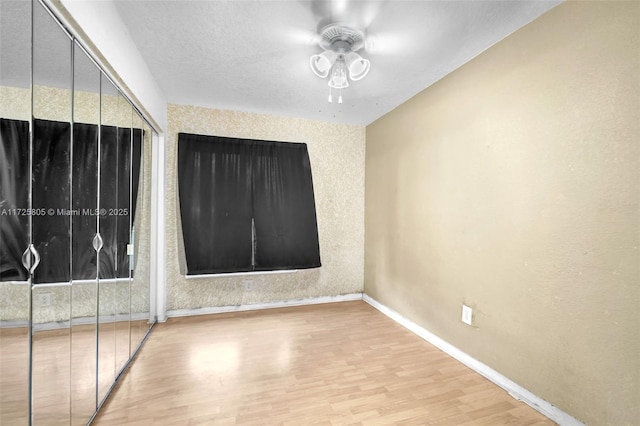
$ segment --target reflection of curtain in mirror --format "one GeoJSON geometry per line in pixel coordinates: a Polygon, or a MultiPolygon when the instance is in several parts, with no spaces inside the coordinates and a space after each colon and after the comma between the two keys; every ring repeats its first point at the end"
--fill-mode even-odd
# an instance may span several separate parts
{"type": "MultiPolygon", "coordinates": [[[[74,128],[73,160],[72,171],[73,176],[72,189],[72,207],[74,211],[78,211],[82,213],[95,212],[98,207],[97,189],[98,185],[98,126],[85,124],[75,123],[74,128]]],[[[97,230],[97,216],[90,214],[81,214],[72,217],[72,236],[73,270],[72,275],[75,280],[96,278],[96,253],[93,247],[92,242],[97,230]]]]}
{"type": "MultiPolygon", "coordinates": [[[[144,132],[140,129],[133,129],[133,152],[131,165],[132,169],[131,177],[133,178],[131,186],[131,229],[133,229],[136,215],[138,192],[139,188],[144,138],[144,132]]],[[[135,265],[131,264],[130,267],[131,278],[134,276],[135,269],[135,265]]],[[[127,257],[126,263],[129,267],[129,261],[130,257],[127,257]]],[[[126,237],[130,238],[130,234],[126,237]]],[[[129,129],[125,129],[124,130],[129,131],[129,129]]]]}
{"type": "Polygon", "coordinates": [[[70,225],[69,216],[64,213],[70,210],[71,183],[70,174],[71,133],[69,123],[36,119],[34,123],[33,158],[32,173],[33,184],[32,193],[32,207],[37,212],[32,219],[32,242],[39,254],[41,261],[34,273],[33,283],[67,282],[70,278],[70,225]]]}
{"type": "Polygon", "coordinates": [[[29,164],[29,122],[23,121],[0,119],[0,281],[22,281],[27,279],[26,271],[22,265],[21,258],[23,251],[28,247],[28,219],[26,215],[20,214],[20,210],[28,208],[28,188],[29,176],[28,172],[29,164]]]}
{"type": "MultiPolygon", "coordinates": [[[[64,282],[69,280],[70,239],[69,226],[71,222],[73,233],[73,279],[96,279],[96,256],[92,246],[97,224],[95,212],[98,205],[98,125],[74,124],[73,160],[70,165],[70,123],[34,119],[33,186],[33,208],[45,214],[33,216],[33,242],[41,257],[41,262],[34,276],[34,283],[64,282]],[[63,214],[72,211],[72,215],[63,214]]],[[[100,206],[105,214],[100,217],[101,234],[105,242],[101,255],[101,278],[129,277],[129,261],[126,250],[129,239],[129,223],[135,216],[141,159],[143,132],[139,129],[133,129],[133,157],[131,151],[131,129],[102,126],[100,194],[100,206]]],[[[28,185],[29,127],[27,122],[1,119],[0,165],[0,214],[8,209],[28,209],[28,185]]],[[[21,262],[22,253],[28,245],[28,216],[24,215],[0,215],[0,280],[27,280],[26,273],[21,262]]]]}
{"type": "Polygon", "coordinates": [[[136,202],[139,183],[142,137],[142,131],[134,128],[134,151],[132,160],[131,147],[131,129],[102,126],[101,145],[101,178],[100,187],[101,209],[106,210],[106,215],[100,215],[100,232],[104,243],[100,258],[100,278],[123,278],[129,276],[129,257],[127,253],[127,245],[130,240],[130,219],[132,224],[135,217],[136,202]],[[133,173],[129,172],[133,165],[133,173]],[[131,175],[134,181],[129,181],[131,175]]]}

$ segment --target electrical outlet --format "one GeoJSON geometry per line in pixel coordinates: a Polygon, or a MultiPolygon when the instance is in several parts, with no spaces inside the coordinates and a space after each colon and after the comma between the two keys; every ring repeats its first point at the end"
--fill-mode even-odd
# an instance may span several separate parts
{"type": "Polygon", "coordinates": [[[245,280],[243,281],[244,287],[244,291],[251,291],[253,290],[254,282],[251,280],[245,280]]]}
{"type": "Polygon", "coordinates": [[[468,325],[472,325],[472,322],[473,312],[471,307],[464,305],[462,305],[462,319],[461,317],[462,322],[468,325]]]}
{"type": "Polygon", "coordinates": [[[50,306],[52,302],[52,294],[47,292],[48,293],[38,293],[37,296],[37,302],[39,306],[50,306]]]}

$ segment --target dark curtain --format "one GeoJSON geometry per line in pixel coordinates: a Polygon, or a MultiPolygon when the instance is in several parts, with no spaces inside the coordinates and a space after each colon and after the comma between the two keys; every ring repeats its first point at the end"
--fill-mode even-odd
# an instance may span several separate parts
{"type": "Polygon", "coordinates": [[[28,203],[29,177],[29,122],[23,121],[0,119],[0,281],[23,281],[27,279],[27,273],[22,264],[21,258],[22,254],[29,244],[28,227],[28,217],[24,214],[17,214],[16,209],[25,210],[29,207],[28,203]]]}
{"type": "Polygon", "coordinates": [[[101,158],[100,195],[100,234],[103,240],[103,247],[100,253],[100,278],[124,278],[129,276],[129,257],[127,253],[127,246],[130,240],[130,231],[135,215],[135,201],[138,192],[142,145],[142,133],[138,128],[134,133],[134,146],[132,159],[132,136],[131,129],[108,126],[101,126],[101,158]]]}
{"type": "Polygon", "coordinates": [[[132,228],[134,223],[137,206],[137,202],[140,180],[142,161],[142,156],[144,136],[144,131],[141,129],[133,129],[133,145],[132,172],[131,176],[132,180],[131,191],[131,222],[132,228]]]}
{"type": "Polygon", "coordinates": [[[180,134],[178,150],[179,197],[188,274],[192,275],[244,271],[252,271],[252,198],[251,175],[251,153],[249,145],[236,143],[230,139],[216,138],[212,144],[212,137],[194,135],[180,134]]]}
{"type": "Polygon", "coordinates": [[[72,205],[73,211],[79,211],[83,214],[72,216],[72,234],[73,270],[72,275],[74,280],[95,279],[97,270],[97,256],[92,244],[93,239],[97,231],[97,224],[98,216],[94,213],[98,207],[98,126],[76,123],[74,127],[73,160],[72,205]]]}
{"type": "MultiPolygon", "coordinates": [[[[131,162],[132,173],[130,174],[132,182],[130,191],[131,199],[131,207],[129,212],[131,230],[133,230],[136,216],[138,194],[141,176],[142,156],[144,136],[144,131],[141,129],[133,129],[133,144],[132,146],[133,152],[128,155],[133,158],[131,162]]],[[[134,278],[135,270],[135,260],[129,255],[126,260],[126,264],[129,268],[130,277],[134,278]]],[[[130,235],[128,241],[133,245],[134,239],[133,241],[130,235]]]]}
{"type": "Polygon", "coordinates": [[[321,266],[311,170],[306,144],[264,141],[180,134],[178,152],[179,196],[188,275],[212,273],[312,268],[321,266]]]}
{"type": "Polygon", "coordinates": [[[310,163],[306,144],[296,143],[283,143],[255,141],[253,153],[253,177],[254,187],[253,196],[255,231],[255,270],[292,269],[312,268],[321,266],[320,260],[314,195],[310,163]]]}
{"type": "Polygon", "coordinates": [[[118,218],[113,212],[117,209],[118,191],[118,136],[117,127],[101,126],[101,135],[100,168],[101,172],[99,193],[101,213],[99,217],[99,227],[103,245],[99,255],[100,263],[99,278],[116,278],[118,241],[118,218]]]}
{"type": "Polygon", "coordinates": [[[117,278],[129,277],[130,265],[127,247],[131,240],[130,230],[133,228],[139,183],[139,178],[141,159],[142,130],[134,129],[133,133],[131,128],[118,128],[118,144],[117,177],[117,210],[113,212],[116,216],[117,224],[117,278]]]}
{"type": "MultiPolygon", "coordinates": [[[[73,159],[71,159],[71,135],[69,123],[34,119],[33,168],[30,175],[33,181],[32,208],[39,213],[32,217],[32,241],[42,260],[33,277],[33,283],[67,282],[70,278],[70,247],[73,251],[72,279],[91,279],[96,277],[96,254],[92,244],[99,220],[104,247],[100,255],[100,278],[129,277],[129,259],[126,248],[130,238],[129,227],[134,220],[141,164],[143,132],[134,128],[132,149],[132,129],[103,126],[100,158],[101,174],[98,187],[98,126],[75,123],[73,130],[73,159]],[[99,191],[101,215],[96,215],[99,191]]],[[[1,119],[0,124],[0,165],[0,273],[0,280],[27,280],[27,274],[20,257],[28,245],[28,215],[1,214],[8,209],[28,209],[29,159],[29,127],[27,122],[1,119]]]]}
{"type": "Polygon", "coordinates": [[[70,123],[35,119],[34,124],[33,158],[32,175],[33,182],[32,201],[33,210],[49,212],[35,215],[32,220],[32,243],[39,254],[41,261],[34,274],[33,279],[33,284],[59,282],[66,282],[70,280],[70,221],[69,216],[62,213],[70,210],[71,185],[70,172],[71,162],[70,123]]]}

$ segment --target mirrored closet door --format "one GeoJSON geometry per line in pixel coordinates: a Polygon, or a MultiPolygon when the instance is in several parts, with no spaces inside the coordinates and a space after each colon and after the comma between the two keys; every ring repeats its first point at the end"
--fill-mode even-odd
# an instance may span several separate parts
{"type": "MultiPolygon", "coordinates": [[[[71,412],[73,425],[86,424],[86,419],[91,417],[96,408],[97,347],[96,343],[98,304],[98,251],[92,246],[99,232],[97,214],[72,215],[72,251],[71,322],[71,358],[73,367],[71,371],[71,412]]],[[[98,193],[99,177],[98,159],[99,147],[98,123],[100,123],[100,95],[101,73],[80,46],[75,42],[73,48],[74,76],[73,107],[72,210],[84,213],[93,209],[98,210],[100,205],[98,193]]]]}
{"type": "Polygon", "coordinates": [[[22,265],[22,254],[30,245],[31,236],[29,218],[25,213],[29,207],[30,180],[29,149],[31,112],[31,4],[27,2],[12,2],[0,1],[0,40],[12,40],[12,49],[6,48],[4,41],[0,53],[0,424],[28,424],[30,412],[29,373],[30,335],[29,329],[31,292],[29,271],[22,265]]]}
{"type": "Polygon", "coordinates": [[[86,425],[97,411],[140,346],[156,319],[151,311],[150,246],[151,149],[154,132],[135,107],[42,2],[3,0],[0,4],[0,37],[13,43],[1,45],[0,62],[0,425],[86,425]]]}
{"type": "Polygon", "coordinates": [[[67,215],[71,206],[72,104],[71,39],[51,17],[45,9],[34,3],[33,11],[32,68],[32,138],[30,146],[30,205],[33,211],[30,216],[31,243],[23,258],[23,267],[30,267],[32,290],[31,334],[32,418],[34,424],[61,424],[68,417],[70,410],[70,374],[72,366],[70,359],[70,291],[72,258],[71,247],[71,216],[67,215]]]}

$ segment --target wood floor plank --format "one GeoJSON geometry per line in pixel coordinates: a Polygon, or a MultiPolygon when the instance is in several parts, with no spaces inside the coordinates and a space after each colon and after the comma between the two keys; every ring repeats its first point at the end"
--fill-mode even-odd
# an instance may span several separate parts
{"type": "Polygon", "coordinates": [[[490,425],[512,424],[550,425],[554,423],[523,403],[513,399],[506,392],[361,301],[171,319],[167,323],[158,325],[94,422],[97,426],[154,424],[171,425],[403,425],[490,425]]]}

